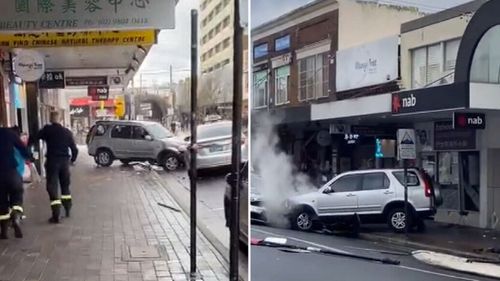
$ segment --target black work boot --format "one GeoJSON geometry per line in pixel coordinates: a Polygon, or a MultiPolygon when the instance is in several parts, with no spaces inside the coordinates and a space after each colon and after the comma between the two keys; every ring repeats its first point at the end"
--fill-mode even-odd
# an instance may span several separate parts
{"type": "Polygon", "coordinates": [[[62,200],[62,204],[65,210],[65,215],[68,219],[70,216],[72,205],[72,201],[71,199],[69,200],[62,200]]]}
{"type": "Polygon", "coordinates": [[[1,220],[0,223],[0,239],[8,239],[8,232],[9,224],[9,220],[1,220]]]}
{"type": "Polygon", "coordinates": [[[52,216],[49,220],[49,223],[55,224],[59,224],[60,222],[60,217],[61,205],[53,205],[52,207],[51,205],[52,212],[52,216]]]}
{"type": "Polygon", "coordinates": [[[15,236],[17,238],[23,238],[23,235],[20,224],[21,224],[22,213],[18,211],[14,210],[11,216],[12,226],[14,230],[15,236]]]}

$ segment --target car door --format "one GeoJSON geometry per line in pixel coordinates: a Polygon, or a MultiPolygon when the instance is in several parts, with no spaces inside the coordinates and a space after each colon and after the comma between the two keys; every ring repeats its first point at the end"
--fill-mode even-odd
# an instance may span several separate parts
{"type": "Polygon", "coordinates": [[[133,147],[132,130],[132,126],[128,125],[124,125],[118,124],[120,125],[116,125],[112,128],[111,135],[111,144],[110,146],[114,154],[115,158],[121,159],[125,159],[132,158],[133,156],[131,149],[133,147]]]}
{"type": "Polygon", "coordinates": [[[361,175],[355,174],[351,174],[342,176],[335,180],[327,187],[319,197],[318,202],[318,215],[324,217],[348,215],[351,215],[355,213],[357,208],[357,198],[355,194],[360,188],[361,179],[361,175]]]}
{"type": "Polygon", "coordinates": [[[358,214],[379,214],[383,212],[383,208],[387,202],[391,201],[396,195],[394,191],[390,186],[390,180],[384,172],[374,172],[363,174],[362,178],[361,187],[360,191],[356,192],[356,194],[358,201],[358,214]]]}
{"type": "Polygon", "coordinates": [[[140,126],[132,126],[132,136],[134,144],[134,148],[132,152],[134,156],[134,158],[139,159],[153,159],[157,156],[154,155],[156,142],[160,140],[154,140],[144,127],[140,126]]]}

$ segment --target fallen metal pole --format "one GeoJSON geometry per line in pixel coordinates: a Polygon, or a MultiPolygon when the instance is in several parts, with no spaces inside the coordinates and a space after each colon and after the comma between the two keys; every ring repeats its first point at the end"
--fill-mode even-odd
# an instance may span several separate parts
{"type": "Polygon", "coordinates": [[[195,148],[197,140],[197,96],[198,52],[198,14],[197,10],[192,10],[191,13],[191,121],[191,145],[189,150],[190,158],[190,167],[189,171],[190,179],[190,219],[191,223],[190,230],[190,270],[191,278],[196,278],[197,272],[197,265],[196,261],[197,249],[196,236],[197,224],[196,220],[197,214],[197,195],[196,197],[197,189],[197,162],[196,164],[197,152],[195,148]]]}
{"type": "MultiPolygon", "coordinates": [[[[241,175],[240,171],[241,163],[241,137],[242,115],[242,93],[243,87],[242,83],[243,63],[243,48],[242,35],[243,31],[240,22],[240,0],[234,0],[234,27],[233,44],[234,48],[233,57],[233,116],[232,139],[232,168],[233,180],[231,182],[231,187],[230,240],[230,281],[239,281],[239,244],[240,222],[240,197],[241,175]]],[[[244,204],[248,204],[248,202],[241,202],[244,204]]]]}

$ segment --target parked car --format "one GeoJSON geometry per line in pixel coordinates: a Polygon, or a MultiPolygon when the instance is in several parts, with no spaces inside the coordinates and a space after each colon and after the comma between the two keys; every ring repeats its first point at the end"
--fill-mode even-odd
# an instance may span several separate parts
{"type": "Polygon", "coordinates": [[[91,129],[86,140],[89,155],[93,156],[97,164],[104,167],[108,167],[112,165],[115,160],[120,160],[123,164],[127,164],[133,161],[147,161],[161,166],[167,171],[171,171],[175,170],[184,163],[184,154],[187,146],[186,142],[176,137],[168,130],[158,123],[145,121],[99,121],[91,129]]]}
{"type": "Polygon", "coordinates": [[[219,115],[218,115],[214,114],[216,115],[208,115],[203,119],[204,123],[210,123],[217,122],[222,120],[222,117],[219,115]]]}
{"type": "MultiPolygon", "coordinates": [[[[248,246],[248,207],[248,167],[247,163],[244,163],[241,173],[242,183],[240,187],[240,204],[239,208],[240,220],[240,243],[243,245],[248,246]]],[[[226,176],[226,187],[224,197],[224,211],[226,223],[226,227],[229,227],[231,223],[231,194],[232,182],[236,180],[232,173],[231,173],[226,176]]]]}
{"type": "MultiPolygon", "coordinates": [[[[225,167],[230,167],[232,160],[232,121],[223,121],[209,124],[201,125],[197,127],[197,143],[199,147],[197,154],[197,171],[214,168],[225,167]]],[[[242,164],[248,160],[248,146],[245,138],[242,134],[242,150],[241,154],[242,164]]],[[[189,141],[190,137],[186,137],[185,141],[189,141]]]]}
{"type": "Polygon", "coordinates": [[[400,169],[379,169],[348,172],[339,175],[326,184],[317,191],[289,198],[285,202],[285,208],[292,227],[299,230],[307,231],[311,230],[318,224],[326,225],[338,223],[347,220],[352,221],[353,216],[358,217],[361,223],[377,223],[386,222],[394,232],[403,232],[408,222],[412,227],[417,226],[421,231],[425,226],[423,219],[434,216],[436,208],[442,201],[437,189],[425,174],[415,169],[408,169],[408,199],[411,216],[407,219],[405,215],[404,196],[404,171],[400,169]]]}
{"type": "Polygon", "coordinates": [[[264,201],[261,194],[259,189],[262,185],[262,180],[259,175],[255,173],[251,173],[250,178],[251,176],[250,185],[250,208],[251,220],[256,222],[267,223],[266,212],[264,205],[264,201]]]}

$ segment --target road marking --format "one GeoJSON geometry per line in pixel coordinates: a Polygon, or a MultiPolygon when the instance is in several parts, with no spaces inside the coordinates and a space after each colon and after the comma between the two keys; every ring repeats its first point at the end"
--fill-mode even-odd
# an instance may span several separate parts
{"type": "Polygon", "coordinates": [[[430,274],[435,275],[446,277],[463,280],[472,281],[479,281],[478,279],[474,279],[463,277],[452,275],[441,273],[425,270],[411,267],[403,266],[398,266],[401,268],[407,269],[409,270],[421,272],[430,274]]]}
{"type": "MultiPolygon", "coordinates": [[[[258,229],[253,228],[252,231],[254,231],[269,235],[281,237],[285,237],[288,239],[307,244],[317,247],[319,247],[330,250],[345,253],[349,253],[350,255],[350,252],[343,251],[343,250],[331,247],[321,244],[312,242],[305,240],[297,238],[274,233],[258,229]]],[[[478,279],[474,279],[452,275],[437,272],[420,269],[411,267],[405,266],[400,265],[399,268],[410,270],[412,271],[416,271],[429,274],[434,275],[451,278],[460,280],[473,281],[479,281],[478,279]]]]}

